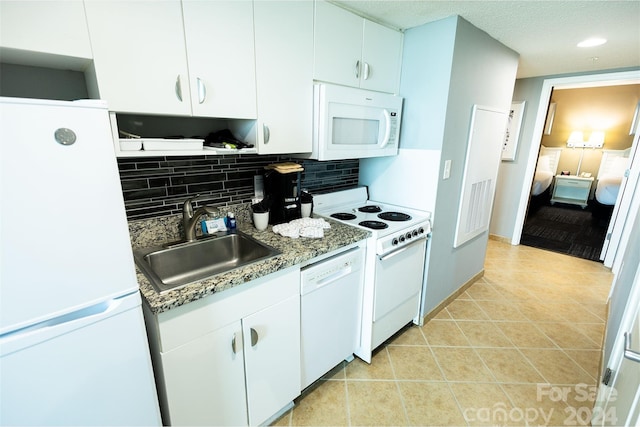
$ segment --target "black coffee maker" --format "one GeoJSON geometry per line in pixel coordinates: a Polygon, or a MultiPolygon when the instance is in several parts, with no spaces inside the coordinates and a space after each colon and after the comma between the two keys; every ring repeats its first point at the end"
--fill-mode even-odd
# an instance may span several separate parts
{"type": "Polygon", "coordinates": [[[289,222],[294,219],[300,218],[300,198],[301,194],[300,185],[302,167],[286,169],[273,168],[265,170],[264,177],[264,183],[265,197],[269,199],[270,208],[269,223],[273,225],[289,222]]]}

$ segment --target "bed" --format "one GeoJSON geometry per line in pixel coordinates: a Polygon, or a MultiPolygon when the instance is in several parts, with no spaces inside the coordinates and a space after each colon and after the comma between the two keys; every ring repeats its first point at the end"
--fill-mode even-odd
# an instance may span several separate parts
{"type": "Polygon", "coordinates": [[[603,205],[615,205],[625,169],[628,167],[630,148],[624,150],[603,150],[602,158],[598,172],[595,193],[595,197],[596,201],[603,205]]]}
{"type": "Polygon", "coordinates": [[[545,192],[552,184],[554,176],[556,175],[558,164],[562,150],[560,147],[549,147],[541,146],[534,177],[531,193],[532,196],[538,196],[545,192]]]}

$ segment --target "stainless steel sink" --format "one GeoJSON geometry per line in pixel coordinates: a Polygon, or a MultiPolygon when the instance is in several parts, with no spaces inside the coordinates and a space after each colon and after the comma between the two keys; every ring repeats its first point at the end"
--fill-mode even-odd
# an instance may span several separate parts
{"type": "Polygon", "coordinates": [[[238,230],[192,242],[158,247],[153,247],[134,251],[134,257],[136,264],[149,280],[156,290],[160,293],[179,288],[191,283],[198,281],[264,260],[277,256],[281,252],[256,240],[238,230]]]}

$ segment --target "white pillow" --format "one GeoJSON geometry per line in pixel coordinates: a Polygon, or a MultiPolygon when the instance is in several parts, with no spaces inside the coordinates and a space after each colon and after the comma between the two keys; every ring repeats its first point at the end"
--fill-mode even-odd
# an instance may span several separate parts
{"type": "Polygon", "coordinates": [[[609,175],[620,176],[624,175],[624,171],[625,171],[627,167],[630,159],[626,157],[619,156],[612,159],[610,163],[608,173],[609,175]]]}
{"type": "Polygon", "coordinates": [[[551,161],[550,156],[546,155],[541,155],[543,156],[539,156],[538,161],[536,168],[539,171],[548,171],[552,172],[551,169],[551,161]]]}

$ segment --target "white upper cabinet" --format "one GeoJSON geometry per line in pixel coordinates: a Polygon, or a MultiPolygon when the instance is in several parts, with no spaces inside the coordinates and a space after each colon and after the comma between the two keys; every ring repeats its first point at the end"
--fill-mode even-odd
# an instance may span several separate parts
{"type": "Polygon", "coordinates": [[[253,25],[253,5],[251,0],[217,1],[183,0],[183,13],[190,81],[193,116],[256,119],[256,94],[253,25]]]}
{"type": "Polygon", "coordinates": [[[332,4],[320,0],[316,2],[314,39],[315,47],[314,79],[349,86],[391,93],[398,93],[403,35],[401,33],[363,18],[332,4]]]}
{"type": "MultiPolygon", "coordinates": [[[[62,59],[38,57],[35,53],[57,55],[72,58],[80,58],[89,59],[93,57],[85,17],[84,6],[82,0],[38,1],[10,1],[2,0],[0,4],[0,46],[2,50],[3,62],[14,62],[32,65],[72,68],[79,69],[71,58],[68,62],[62,59]]],[[[89,61],[76,61],[76,63],[86,65],[89,61]]]]}
{"type": "Polygon", "coordinates": [[[253,9],[251,0],[227,1],[167,0],[159,1],[118,1],[86,0],[87,16],[95,60],[96,85],[94,94],[108,101],[112,111],[134,113],[252,119],[256,119],[256,101],[253,26],[253,9]]]}
{"type": "Polygon", "coordinates": [[[87,81],[91,95],[107,100],[110,110],[120,112],[178,115],[191,115],[191,103],[180,0],[148,1],[122,1],[86,0],[85,5],[94,58],[96,82],[87,81]]]}
{"type": "Polygon", "coordinates": [[[354,87],[360,87],[360,75],[362,51],[363,18],[343,9],[324,1],[316,1],[314,45],[315,51],[314,78],[318,80],[341,84],[354,87]]]}
{"type": "Polygon", "coordinates": [[[360,75],[361,79],[360,87],[366,89],[381,91],[391,93],[397,93],[399,90],[399,77],[400,77],[403,35],[399,32],[386,27],[371,21],[364,20],[363,25],[363,34],[362,57],[363,70],[360,75]]]}
{"type": "Polygon", "coordinates": [[[258,142],[258,153],[263,154],[311,152],[313,85],[313,1],[283,1],[255,0],[254,11],[258,116],[257,126],[258,142]]]}

